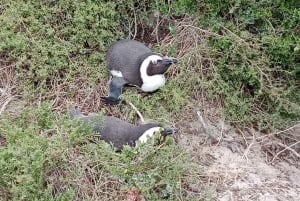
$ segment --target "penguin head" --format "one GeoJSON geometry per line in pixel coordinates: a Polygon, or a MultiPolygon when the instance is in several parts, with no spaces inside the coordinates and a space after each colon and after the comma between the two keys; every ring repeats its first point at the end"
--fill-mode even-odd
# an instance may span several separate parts
{"type": "Polygon", "coordinates": [[[160,135],[160,137],[166,137],[166,136],[174,134],[178,132],[178,129],[176,128],[166,128],[158,126],[154,127],[148,129],[139,137],[138,142],[139,140],[142,144],[143,143],[147,142],[148,139],[153,137],[156,133],[160,135]]]}
{"type": "Polygon", "coordinates": [[[161,135],[164,136],[165,136],[177,133],[179,131],[177,130],[179,129],[170,127],[168,128],[162,128],[161,135]]]}
{"type": "Polygon", "coordinates": [[[161,74],[165,73],[167,71],[171,64],[175,64],[177,63],[177,59],[172,57],[164,57],[158,54],[153,54],[151,55],[150,55],[143,61],[144,65],[147,65],[147,74],[150,76],[161,74]]]}

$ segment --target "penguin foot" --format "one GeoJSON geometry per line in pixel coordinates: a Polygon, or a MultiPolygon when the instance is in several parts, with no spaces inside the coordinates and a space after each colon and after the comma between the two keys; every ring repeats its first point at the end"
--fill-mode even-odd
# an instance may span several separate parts
{"type": "Polygon", "coordinates": [[[117,105],[119,103],[120,99],[118,99],[108,96],[102,96],[101,99],[106,103],[113,105],[117,105]]]}

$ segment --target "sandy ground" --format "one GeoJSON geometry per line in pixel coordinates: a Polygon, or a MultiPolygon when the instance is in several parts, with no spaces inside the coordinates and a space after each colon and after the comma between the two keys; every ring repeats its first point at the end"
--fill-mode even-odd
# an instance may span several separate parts
{"type": "MultiPolygon", "coordinates": [[[[194,162],[200,165],[203,170],[203,180],[198,188],[205,189],[211,188],[212,192],[212,200],[227,201],[239,200],[276,201],[281,201],[290,200],[296,201],[300,200],[300,165],[299,158],[293,162],[293,164],[277,158],[271,163],[272,159],[269,155],[263,151],[261,143],[257,142],[255,136],[263,136],[259,133],[255,133],[253,130],[245,131],[243,135],[239,134],[234,128],[228,125],[217,117],[219,112],[214,109],[209,109],[208,113],[200,112],[200,107],[190,111],[191,118],[186,118],[179,126],[183,129],[179,137],[178,142],[180,146],[188,150],[191,154],[194,162]],[[253,139],[248,139],[250,135],[253,139]]],[[[300,132],[300,124],[292,132],[300,132]]]]}

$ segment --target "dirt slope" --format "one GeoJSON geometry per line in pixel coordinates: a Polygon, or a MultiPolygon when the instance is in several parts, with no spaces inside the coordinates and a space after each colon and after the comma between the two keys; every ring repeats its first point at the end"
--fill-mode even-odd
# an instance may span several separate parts
{"type": "MultiPolygon", "coordinates": [[[[275,201],[294,200],[292,201],[300,200],[300,164],[299,160],[294,160],[292,164],[278,157],[274,159],[273,163],[268,162],[273,160],[262,148],[262,143],[258,142],[256,136],[262,136],[262,134],[258,133],[253,130],[237,132],[234,128],[228,125],[221,119],[217,117],[220,114],[218,109],[211,108],[207,109],[207,107],[201,112],[201,105],[200,107],[191,109],[189,113],[190,117],[177,125],[183,128],[178,140],[179,145],[188,150],[191,154],[195,163],[199,164],[203,170],[203,176],[199,186],[191,186],[192,189],[197,190],[204,189],[212,191],[212,199],[221,201],[240,200],[275,201]]],[[[291,132],[300,132],[300,123],[291,132]]]]}

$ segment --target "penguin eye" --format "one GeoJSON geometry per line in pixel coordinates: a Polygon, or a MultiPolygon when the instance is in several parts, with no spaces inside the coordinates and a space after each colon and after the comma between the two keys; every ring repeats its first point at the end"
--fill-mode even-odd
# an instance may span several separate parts
{"type": "Polygon", "coordinates": [[[157,64],[162,62],[162,60],[158,59],[160,60],[156,60],[154,63],[153,61],[153,64],[157,64]]]}

